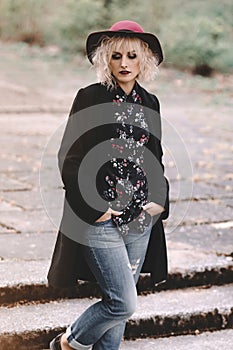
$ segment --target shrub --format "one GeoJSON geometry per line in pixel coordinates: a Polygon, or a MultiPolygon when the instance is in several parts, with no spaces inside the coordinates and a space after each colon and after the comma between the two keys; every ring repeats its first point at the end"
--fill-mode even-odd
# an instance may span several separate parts
{"type": "Polygon", "coordinates": [[[193,6],[198,5],[198,1],[182,8],[182,12],[175,9],[171,18],[164,21],[161,36],[163,40],[166,54],[166,61],[167,65],[175,66],[179,68],[189,67],[195,73],[199,73],[203,75],[209,75],[214,69],[227,70],[232,69],[232,51],[229,44],[232,38],[232,32],[231,21],[228,17],[232,6],[229,1],[225,1],[225,8],[224,3],[216,4],[215,1],[212,2],[213,6],[207,5],[208,2],[204,2],[204,6],[193,6]]]}
{"type": "Polygon", "coordinates": [[[54,17],[50,24],[50,32],[48,36],[49,41],[58,44],[64,51],[72,53],[79,52],[84,50],[84,45],[86,37],[90,31],[98,30],[100,26],[101,20],[104,16],[104,11],[102,1],[98,0],[93,2],[89,0],[69,0],[64,2],[61,2],[54,15],[54,17]]]}
{"type": "Polygon", "coordinates": [[[26,0],[1,0],[0,5],[0,35],[3,40],[8,40],[21,41],[26,42],[30,44],[38,44],[42,45],[44,42],[44,33],[46,30],[45,22],[44,24],[41,20],[41,13],[45,12],[45,7],[46,3],[45,0],[30,1],[26,0]]]}

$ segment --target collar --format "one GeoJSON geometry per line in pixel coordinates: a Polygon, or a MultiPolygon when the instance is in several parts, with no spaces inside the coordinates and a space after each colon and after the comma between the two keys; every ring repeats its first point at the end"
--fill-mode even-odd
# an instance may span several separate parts
{"type": "Polygon", "coordinates": [[[119,84],[117,84],[116,88],[114,91],[114,98],[116,101],[123,102],[129,102],[142,104],[142,99],[139,93],[139,87],[140,87],[137,81],[135,81],[135,83],[130,93],[131,94],[126,94],[126,92],[121,88],[119,84]]]}

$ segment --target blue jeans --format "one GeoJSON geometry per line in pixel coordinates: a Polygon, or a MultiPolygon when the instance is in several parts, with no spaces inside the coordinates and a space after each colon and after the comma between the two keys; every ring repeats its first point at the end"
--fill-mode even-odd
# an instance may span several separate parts
{"type": "Polygon", "coordinates": [[[97,222],[94,226],[90,226],[87,232],[88,245],[83,246],[85,257],[90,268],[95,276],[103,294],[102,300],[92,305],[68,328],[66,333],[69,344],[72,348],[79,350],[87,349],[100,350],[118,350],[124,333],[126,321],[135,311],[137,298],[136,284],[144,261],[151,230],[151,223],[143,233],[136,233],[130,232],[126,235],[122,235],[110,219],[103,222],[97,222]]]}

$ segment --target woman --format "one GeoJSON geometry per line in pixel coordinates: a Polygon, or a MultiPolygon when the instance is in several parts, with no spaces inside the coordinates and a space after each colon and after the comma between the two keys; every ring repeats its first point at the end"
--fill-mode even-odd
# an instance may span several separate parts
{"type": "Polygon", "coordinates": [[[159,41],[153,34],[144,32],[140,25],[131,21],[121,21],[116,23],[107,31],[91,33],[88,37],[86,46],[88,58],[96,69],[100,83],[91,85],[79,91],[74,101],[59,152],[59,165],[66,192],[64,212],[48,277],[49,284],[56,287],[63,287],[73,285],[80,279],[97,281],[103,294],[102,300],[91,306],[67,329],[66,333],[58,335],[50,344],[50,349],[71,349],[118,350],[124,332],[126,321],[135,311],[137,294],[136,287],[140,272],[150,272],[154,285],[166,280],[167,270],[167,255],[162,220],[168,218],[168,182],[163,176],[162,153],[160,138],[159,100],[139,85],[137,79],[148,80],[155,77],[157,67],[164,59],[159,41]],[[103,148],[89,160],[90,167],[81,168],[85,162],[85,156],[91,153],[98,146],[104,144],[103,148]],[[86,200],[89,195],[93,205],[89,205],[86,200]],[[95,182],[96,190],[89,190],[95,182]],[[92,173],[96,174],[93,179],[92,173]]]}

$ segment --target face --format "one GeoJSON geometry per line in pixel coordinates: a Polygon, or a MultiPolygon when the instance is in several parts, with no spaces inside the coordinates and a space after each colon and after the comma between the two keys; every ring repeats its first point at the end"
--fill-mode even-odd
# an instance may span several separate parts
{"type": "Polygon", "coordinates": [[[117,49],[117,51],[113,51],[110,60],[110,69],[117,82],[124,90],[129,90],[125,92],[130,93],[133,86],[138,75],[140,71],[140,64],[138,56],[135,50],[127,51],[128,50],[123,48],[121,49],[117,49]]]}

